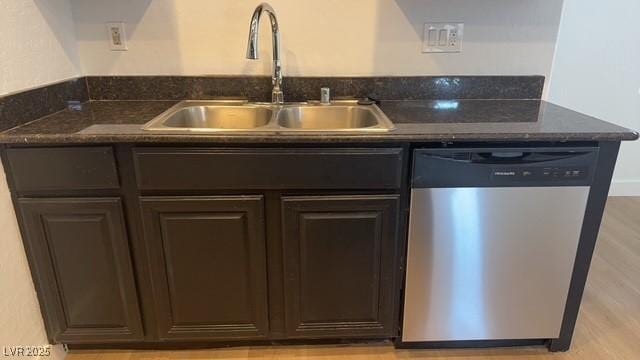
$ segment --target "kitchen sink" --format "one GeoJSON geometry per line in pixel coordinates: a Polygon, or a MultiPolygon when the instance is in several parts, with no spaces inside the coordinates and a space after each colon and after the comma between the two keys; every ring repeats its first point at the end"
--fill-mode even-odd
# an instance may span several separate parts
{"type": "Polygon", "coordinates": [[[375,128],[381,124],[378,116],[370,106],[330,105],[316,105],[314,106],[295,106],[285,107],[278,112],[277,121],[278,125],[284,128],[300,130],[315,131],[329,130],[334,131],[365,129],[375,128]]]}
{"type": "Polygon", "coordinates": [[[156,131],[182,131],[205,132],[234,131],[244,131],[266,127],[271,121],[275,111],[269,106],[256,105],[240,102],[201,102],[183,101],[170,109],[145,125],[142,129],[156,131]]]}
{"type": "Polygon", "coordinates": [[[191,106],[178,111],[165,121],[164,125],[170,127],[193,128],[230,129],[249,129],[264,126],[269,123],[272,116],[272,110],[264,107],[246,106],[191,106]]]}
{"type": "Polygon", "coordinates": [[[337,101],[329,104],[307,103],[296,103],[279,105],[267,103],[251,103],[243,101],[182,101],[141,127],[147,131],[153,131],[181,133],[193,132],[198,133],[238,132],[242,133],[261,132],[293,133],[308,132],[316,133],[321,132],[386,132],[394,129],[393,124],[376,105],[360,105],[355,101],[337,101]]]}

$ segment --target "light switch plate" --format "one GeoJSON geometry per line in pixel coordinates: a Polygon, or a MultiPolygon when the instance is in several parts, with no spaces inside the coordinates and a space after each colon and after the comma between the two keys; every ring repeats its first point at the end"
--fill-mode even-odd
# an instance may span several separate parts
{"type": "Polygon", "coordinates": [[[424,53],[448,53],[461,52],[464,28],[464,23],[424,23],[424,31],[422,51],[424,53]]]}
{"type": "Polygon", "coordinates": [[[110,22],[106,24],[108,40],[111,51],[124,51],[128,50],[127,43],[126,44],[125,26],[123,22],[110,22]]]}

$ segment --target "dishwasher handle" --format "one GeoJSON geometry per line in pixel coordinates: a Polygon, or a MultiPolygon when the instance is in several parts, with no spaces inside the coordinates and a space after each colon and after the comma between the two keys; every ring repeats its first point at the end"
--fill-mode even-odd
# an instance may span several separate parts
{"type": "Polygon", "coordinates": [[[499,162],[512,161],[523,161],[534,153],[528,152],[488,152],[486,153],[475,153],[476,156],[487,161],[499,162]]]}

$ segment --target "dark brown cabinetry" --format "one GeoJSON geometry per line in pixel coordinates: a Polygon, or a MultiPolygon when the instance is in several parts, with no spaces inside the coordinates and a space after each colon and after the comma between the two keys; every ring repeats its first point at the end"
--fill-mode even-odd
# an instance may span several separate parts
{"type": "Polygon", "coordinates": [[[388,338],[398,335],[401,233],[400,200],[406,177],[406,149],[399,147],[344,148],[336,147],[265,148],[147,147],[119,144],[112,146],[52,147],[15,147],[3,149],[3,159],[19,218],[50,340],[70,344],[175,343],[332,338],[388,338]]]}
{"type": "Polygon", "coordinates": [[[100,146],[98,147],[83,147],[21,148],[7,149],[7,162],[11,169],[14,186],[16,191],[48,191],[118,189],[120,184],[112,147],[100,146]]]}
{"type": "Polygon", "coordinates": [[[268,331],[266,268],[263,204],[262,196],[218,196],[214,197],[151,197],[142,199],[143,218],[146,240],[149,250],[157,320],[161,339],[248,339],[265,337],[268,331]]]}
{"type": "Polygon", "coordinates": [[[143,333],[121,204],[119,198],[78,198],[36,199],[22,198],[18,203],[22,215],[25,234],[24,238],[31,260],[32,272],[35,278],[49,334],[57,342],[92,342],[141,340],[143,333]]]}
{"type": "Polygon", "coordinates": [[[278,189],[282,190],[303,189],[337,189],[341,190],[394,189],[401,187],[402,171],[402,156],[403,152],[401,148],[383,148],[363,149],[341,148],[213,149],[209,148],[136,148],[133,155],[138,187],[143,190],[203,190],[278,189]]]}
{"type": "Polygon", "coordinates": [[[389,336],[393,334],[394,276],[397,242],[399,197],[395,195],[363,195],[359,196],[328,196],[286,197],[282,199],[285,282],[286,323],[287,333],[290,337],[309,337],[389,336]]]}

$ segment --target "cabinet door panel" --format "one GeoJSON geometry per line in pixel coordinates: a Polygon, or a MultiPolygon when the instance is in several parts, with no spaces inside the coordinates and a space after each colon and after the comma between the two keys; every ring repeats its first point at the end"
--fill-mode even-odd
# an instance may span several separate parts
{"type": "Polygon", "coordinates": [[[150,253],[153,286],[157,305],[156,314],[158,318],[160,337],[166,339],[248,339],[265,337],[268,329],[266,291],[266,259],[264,229],[263,202],[261,196],[221,197],[180,198],[162,197],[142,198],[145,231],[150,253]]]}
{"type": "Polygon", "coordinates": [[[32,263],[40,292],[50,335],[57,342],[74,343],[137,340],[142,338],[142,329],[134,278],[120,201],[116,198],[97,199],[79,198],[75,199],[19,199],[19,205],[22,212],[26,231],[26,241],[33,259],[32,263]]]}
{"type": "Polygon", "coordinates": [[[394,195],[366,196],[284,197],[283,202],[283,222],[285,258],[287,332],[290,337],[387,336],[392,334],[394,297],[394,281],[396,252],[398,196],[394,195]]]}

